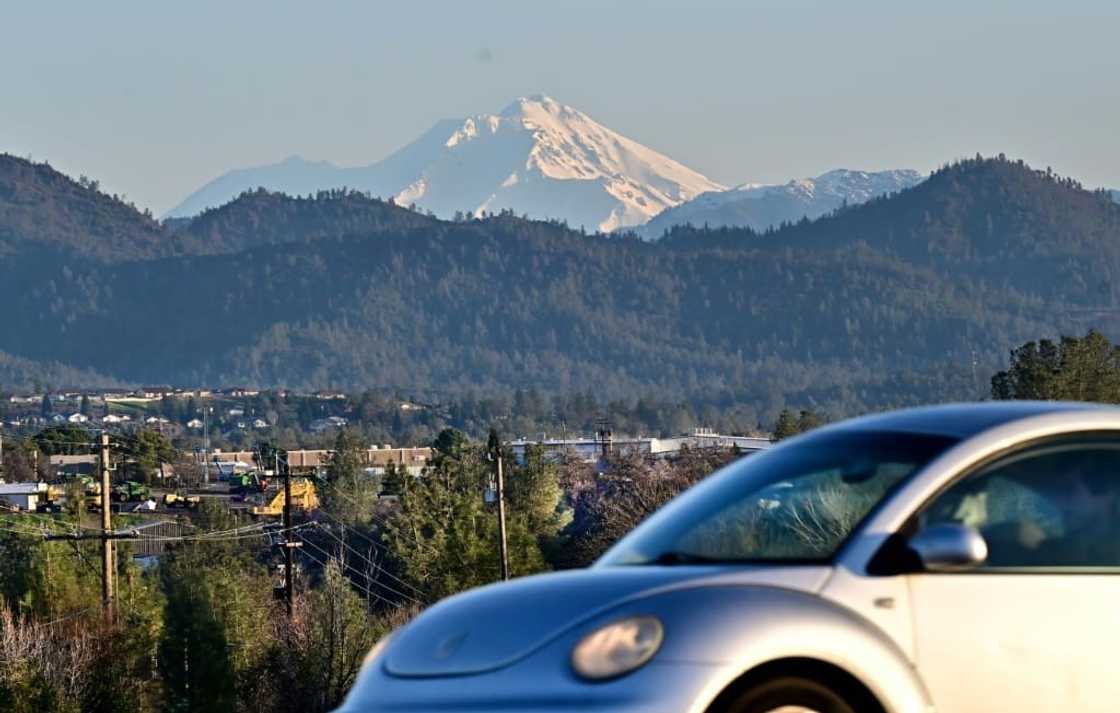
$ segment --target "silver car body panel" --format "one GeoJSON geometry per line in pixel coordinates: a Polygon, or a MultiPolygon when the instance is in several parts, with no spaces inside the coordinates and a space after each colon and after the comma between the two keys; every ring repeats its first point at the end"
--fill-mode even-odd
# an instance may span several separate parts
{"type": "Polygon", "coordinates": [[[475,589],[449,598],[428,609],[421,620],[401,630],[384,656],[386,672],[394,676],[421,678],[478,674],[507,667],[525,658],[561,635],[633,602],[684,589],[692,591],[709,587],[779,586],[792,591],[817,593],[830,575],[831,567],[677,567],[624,567],[572,571],[528,577],[475,589]]]}
{"type": "MultiPolygon", "coordinates": [[[[692,586],[661,587],[621,602],[557,636],[515,662],[482,674],[406,677],[390,674],[384,657],[365,673],[341,711],[472,711],[483,710],[550,711],[705,711],[723,690],[745,672],[776,659],[809,658],[835,665],[857,677],[887,705],[888,713],[927,713],[929,701],[907,658],[879,628],[856,614],[809,592],[743,582],[741,577],[703,578],[692,586]],[[591,683],[580,680],[569,668],[570,651],[583,636],[611,620],[655,612],[665,627],[665,644],[648,666],[613,682],[591,683]]],[[[469,619],[470,610],[458,612],[469,619]]],[[[828,573],[813,572],[814,579],[828,573]]]]}

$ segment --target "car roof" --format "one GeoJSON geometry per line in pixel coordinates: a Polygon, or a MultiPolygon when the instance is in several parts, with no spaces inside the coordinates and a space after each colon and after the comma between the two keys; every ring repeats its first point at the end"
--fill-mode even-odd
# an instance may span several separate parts
{"type": "Polygon", "coordinates": [[[1120,412],[1120,408],[1108,405],[1074,402],[1046,401],[992,401],[975,403],[957,403],[904,409],[854,419],[837,424],[836,429],[853,430],[884,431],[931,434],[954,437],[963,440],[990,429],[1015,421],[1048,414],[1108,410],[1120,412]]]}

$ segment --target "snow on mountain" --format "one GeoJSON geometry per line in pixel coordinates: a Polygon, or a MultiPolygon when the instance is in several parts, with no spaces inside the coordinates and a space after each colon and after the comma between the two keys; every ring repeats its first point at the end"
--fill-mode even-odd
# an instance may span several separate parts
{"type": "Polygon", "coordinates": [[[721,191],[724,187],[671,159],[606,128],[583,113],[543,95],[518,99],[499,114],[484,114],[465,119],[439,122],[423,136],[385,159],[363,168],[341,168],[325,162],[312,163],[296,157],[277,164],[229,172],[200,188],[168,213],[167,217],[190,216],[228,201],[243,191],[259,187],[300,195],[321,189],[349,187],[430,210],[441,216],[508,209],[535,217],[564,219],[571,225],[607,231],[640,225],[669,207],[675,206],[706,192],[721,191]]]}
{"type": "Polygon", "coordinates": [[[671,227],[678,225],[721,227],[750,227],[759,231],[784,222],[794,222],[804,217],[815,218],[836,209],[845,203],[853,205],[865,202],[876,196],[899,191],[921,182],[926,177],[914,170],[895,170],[872,172],[838,169],[814,178],[799,179],[776,185],[746,184],[725,191],[705,193],[690,201],[668,209],[637,229],[638,234],[649,239],[659,238],[671,227]]]}

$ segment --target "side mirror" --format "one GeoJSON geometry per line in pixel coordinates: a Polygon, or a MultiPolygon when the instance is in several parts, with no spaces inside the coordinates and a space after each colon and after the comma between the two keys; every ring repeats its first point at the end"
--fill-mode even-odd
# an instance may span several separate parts
{"type": "Polygon", "coordinates": [[[987,544],[982,535],[975,529],[961,524],[946,523],[931,526],[923,529],[910,539],[908,545],[917,556],[927,571],[942,572],[961,571],[980,565],[987,559],[988,551],[987,544]]]}

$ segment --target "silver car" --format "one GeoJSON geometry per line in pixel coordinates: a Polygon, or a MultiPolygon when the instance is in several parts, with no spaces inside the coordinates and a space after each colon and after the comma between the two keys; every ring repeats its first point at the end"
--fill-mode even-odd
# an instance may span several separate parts
{"type": "Polygon", "coordinates": [[[672,502],[622,540],[589,569],[525,578],[456,595],[434,606],[373,648],[341,712],[385,711],[566,711],[836,713],[1120,712],[1120,409],[1077,404],[1007,402],[922,408],[857,419],[814,431],[732,464],[672,502]]]}

